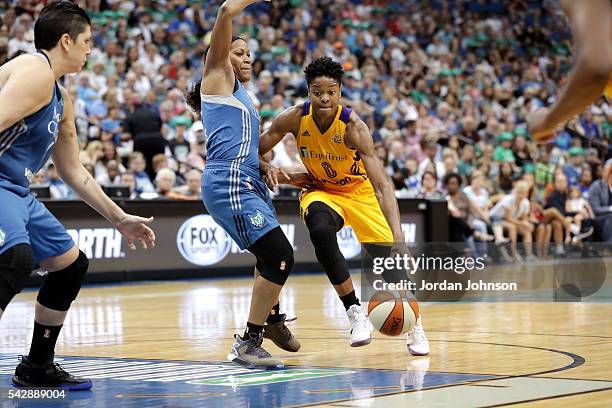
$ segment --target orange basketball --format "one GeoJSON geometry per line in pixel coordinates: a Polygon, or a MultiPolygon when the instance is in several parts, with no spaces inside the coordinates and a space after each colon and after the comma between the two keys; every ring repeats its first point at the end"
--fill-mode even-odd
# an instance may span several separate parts
{"type": "Polygon", "coordinates": [[[411,330],[414,326],[419,315],[418,303],[413,299],[407,299],[402,296],[398,296],[386,291],[378,291],[373,295],[368,304],[368,315],[373,327],[381,333],[388,336],[399,336],[411,330]]]}

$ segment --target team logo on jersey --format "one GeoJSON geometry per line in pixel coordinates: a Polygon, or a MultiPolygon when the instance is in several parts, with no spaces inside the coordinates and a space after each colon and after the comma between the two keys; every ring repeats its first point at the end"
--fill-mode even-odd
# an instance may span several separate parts
{"type": "Polygon", "coordinates": [[[307,158],[308,156],[308,149],[305,147],[300,147],[300,151],[303,158],[307,158]]]}
{"type": "Polygon", "coordinates": [[[6,236],[6,234],[3,229],[0,228],[0,246],[3,246],[5,242],[6,236]]]}
{"type": "Polygon", "coordinates": [[[302,133],[302,137],[306,137],[310,136],[309,132],[306,130],[302,133]]]}
{"type": "Polygon", "coordinates": [[[248,215],[249,219],[251,223],[255,228],[259,229],[263,227],[265,223],[265,218],[261,211],[257,210],[254,215],[248,215]]]}
{"type": "Polygon", "coordinates": [[[336,143],[341,144],[342,140],[341,139],[341,135],[338,133],[337,133],[332,137],[332,141],[336,143]]]}

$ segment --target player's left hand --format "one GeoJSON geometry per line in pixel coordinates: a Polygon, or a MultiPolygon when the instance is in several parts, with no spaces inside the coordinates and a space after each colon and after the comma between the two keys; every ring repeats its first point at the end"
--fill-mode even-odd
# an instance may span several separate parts
{"type": "Polygon", "coordinates": [[[119,221],[114,227],[127,239],[128,245],[131,250],[135,250],[136,246],[135,241],[139,241],[144,249],[153,248],[155,245],[155,234],[152,229],[146,225],[153,223],[154,217],[145,218],[129,214],[126,214],[121,221],[119,221]]]}
{"type": "Polygon", "coordinates": [[[554,132],[557,124],[551,123],[548,118],[549,108],[541,108],[528,115],[527,120],[528,131],[536,143],[546,143],[552,141],[555,135],[554,132]]]}

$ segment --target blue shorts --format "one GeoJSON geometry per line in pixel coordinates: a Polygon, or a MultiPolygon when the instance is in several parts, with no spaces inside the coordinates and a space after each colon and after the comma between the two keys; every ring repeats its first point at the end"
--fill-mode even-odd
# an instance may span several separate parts
{"type": "Polygon", "coordinates": [[[36,267],[42,259],[63,255],[74,246],[74,241],[60,222],[49,211],[42,203],[36,200],[32,194],[21,195],[6,188],[0,187],[0,200],[2,207],[0,214],[0,254],[18,244],[29,244],[32,249],[36,267]]]}
{"type": "Polygon", "coordinates": [[[203,174],[201,191],[204,204],[215,222],[221,226],[232,238],[241,249],[246,249],[250,247],[259,239],[271,230],[279,226],[276,213],[267,186],[259,174],[253,169],[241,167],[239,171],[231,171],[227,165],[218,166],[208,162],[203,174]]]}

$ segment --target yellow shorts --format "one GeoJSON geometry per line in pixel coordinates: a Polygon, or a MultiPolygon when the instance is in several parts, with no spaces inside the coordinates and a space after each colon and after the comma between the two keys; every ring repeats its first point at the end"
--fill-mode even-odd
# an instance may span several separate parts
{"type": "Polygon", "coordinates": [[[308,190],[303,192],[300,196],[300,214],[304,216],[309,205],[316,201],[322,202],[330,207],[343,218],[345,226],[350,225],[353,229],[359,242],[364,243],[393,243],[393,237],[392,232],[381,209],[372,189],[371,188],[364,188],[354,191],[349,194],[340,194],[329,191],[317,190],[308,190]]]}

